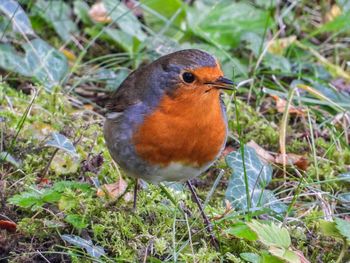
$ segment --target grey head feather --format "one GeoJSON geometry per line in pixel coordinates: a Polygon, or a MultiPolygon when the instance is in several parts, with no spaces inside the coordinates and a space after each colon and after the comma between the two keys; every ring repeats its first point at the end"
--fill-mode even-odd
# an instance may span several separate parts
{"type": "Polygon", "coordinates": [[[120,112],[125,110],[129,107],[141,101],[143,102],[151,108],[154,108],[158,103],[164,93],[167,92],[171,93],[180,81],[180,72],[187,69],[192,69],[203,67],[217,67],[217,62],[215,58],[206,52],[196,49],[185,49],[163,56],[149,64],[145,66],[141,67],[130,74],[111,97],[110,102],[107,106],[108,109],[113,112],[120,112]]]}

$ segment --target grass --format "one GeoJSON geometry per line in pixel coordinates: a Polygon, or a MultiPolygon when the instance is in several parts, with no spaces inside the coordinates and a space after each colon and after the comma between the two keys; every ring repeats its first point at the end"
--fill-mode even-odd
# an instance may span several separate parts
{"type": "MultiPolygon", "coordinates": [[[[299,1],[274,5],[250,1],[222,3],[217,1],[213,7],[197,0],[192,7],[180,1],[169,1],[169,11],[164,11],[162,1],[149,0],[128,9],[119,10],[120,4],[106,11],[113,19],[112,23],[94,23],[87,13],[92,4],[81,1],[67,5],[72,12],[68,17],[78,29],[68,41],[59,37],[50,17],[32,12],[34,7],[50,10],[34,1],[22,4],[24,14],[28,16],[35,31],[56,50],[64,50],[72,54],[63,75],[51,71],[56,67],[31,61],[34,68],[44,65],[43,73],[58,79],[60,84],[47,93],[46,83],[34,72],[23,74],[0,59],[2,78],[0,85],[0,154],[0,200],[0,220],[17,224],[15,233],[0,221],[0,262],[286,262],[298,262],[302,255],[311,262],[345,262],[350,261],[348,243],[350,238],[345,229],[349,224],[349,173],[350,165],[349,126],[349,73],[347,63],[350,59],[349,46],[349,32],[344,29],[343,17],[349,17],[349,7],[340,1],[335,3],[324,0],[318,4],[299,1]],[[239,87],[234,94],[224,94],[230,132],[224,154],[208,172],[192,181],[204,203],[206,212],[212,220],[215,234],[221,246],[218,252],[211,245],[198,209],[187,188],[178,183],[163,186],[171,198],[158,186],[144,183],[138,197],[138,210],[132,212],[132,198],[133,180],[127,177],[112,160],[104,144],[102,129],[106,91],[117,87],[129,71],[167,52],[186,47],[200,47],[217,56],[226,75],[232,75],[239,87]],[[246,145],[252,140],[274,159],[260,168],[241,146],[246,145]],[[234,188],[247,198],[241,201],[227,194],[232,180],[239,177],[238,169],[229,160],[234,157],[243,162],[243,188],[234,188]],[[125,180],[127,190],[115,199],[97,194],[99,186],[115,183],[121,178],[125,180]],[[45,144],[52,139],[52,132],[59,132],[72,143],[75,153],[69,152],[60,141],[52,148],[45,144]],[[263,222],[271,234],[267,236],[253,228],[256,220],[263,222]],[[141,27],[148,38],[145,42],[131,32],[141,27]],[[62,235],[70,235],[81,240],[75,244],[63,241],[62,235]],[[93,257],[90,249],[98,251],[100,246],[104,252],[100,257],[93,257]],[[266,166],[271,170],[271,179],[261,182],[268,173],[264,174],[266,166]],[[284,103],[280,110],[273,96],[278,96],[284,103]],[[293,107],[303,109],[303,114],[292,112],[293,107]],[[290,162],[290,154],[297,154],[297,161],[290,162]],[[277,254],[276,247],[291,255],[277,254]],[[289,43],[285,38],[294,36],[295,40],[289,43]],[[108,29],[118,30],[122,32],[112,34],[108,29]],[[207,14],[208,20],[204,19],[197,14],[207,14]],[[136,19],[135,12],[141,12],[141,18],[136,19]],[[241,14],[254,15],[245,19],[241,14]],[[129,20],[128,24],[121,24],[124,19],[129,20]]],[[[30,38],[16,35],[12,32],[13,15],[7,21],[4,16],[0,19],[1,41],[6,37],[9,43],[19,51],[22,43],[29,43],[30,38]]],[[[0,45],[0,52],[4,57],[5,47],[0,45]]]]}

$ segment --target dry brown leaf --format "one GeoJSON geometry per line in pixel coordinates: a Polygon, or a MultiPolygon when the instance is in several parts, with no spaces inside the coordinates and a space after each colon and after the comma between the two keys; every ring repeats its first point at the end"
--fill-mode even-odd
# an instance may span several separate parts
{"type": "Polygon", "coordinates": [[[297,37],[293,35],[285,38],[276,39],[269,44],[268,51],[273,54],[279,55],[283,55],[284,50],[289,46],[296,41],[297,37]]]}
{"type": "Polygon", "coordinates": [[[260,157],[264,160],[268,162],[274,162],[274,160],[275,158],[268,152],[256,143],[255,141],[251,140],[251,141],[247,143],[247,147],[248,146],[254,149],[258,155],[260,157]]]}
{"type": "Polygon", "coordinates": [[[123,195],[127,188],[127,184],[125,180],[124,180],[120,177],[118,181],[116,183],[110,184],[106,184],[101,186],[97,191],[97,196],[101,197],[105,197],[107,195],[108,198],[115,199],[119,198],[122,194],[123,195]]]}
{"type": "Polygon", "coordinates": [[[16,223],[13,222],[8,220],[0,220],[0,229],[4,229],[10,232],[15,232],[17,227],[16,223]]]}
{"type": "Polygon", "coordinates": [[[231,152],[235,151],[234,147],[233,147],[229,145],[225,147],[222,153],[222,154],[224,157],[231,153],[231,152]]]}
{"type": "Polygon", "coordinates": [[[65,57],[71,62],[75,62],[77,58],[73,52],[69,50],[64,48],[65,49],[60,50],[60,52],[64,54],[65,57]]]}
{"type": "Polygon", "coordinates": [[[325,18],[325,22],[329,22],[333,21],[336,17],[340,16],[342,12],[340,7],[336,4],[335,4],[333,5],[332,5],[331,9],[326,13],[325,18]]]}
{"type": "MultiPolygon", "coordinates": [[[[286,159],[286,164],[289,165],[294,165],[300,169],[305,171],[308,167],[309,164],[307,158],[303,156],[291,153],[289,153],[285,155],[286,159]]],[[[275,157],[275,163],[278,164],[283,164],[283,154],[280,154],[275,157]]]]}
{"type": "MultiPolygon", "coordinates": [[[[255,141],[252,140],[246,144],[248,146],[254,149],[259,157],[264,160],[270,163],[281,164],[283,164],[283,156],[282,154],[270,153],[257,144],[255,141]]],[[[305,171],[308,167],[308,161],[306,157],[299,155],[291,153],[287,153],[289,154],[286,154],[286,164],[289,165],[294,165],[300,169],[305,171]]]]}
{"type": "Polygon", "coordinates": [[[102,2],[98,2],[91,6],[90,10],[89,11],[89,15],[92,20],[96,22],[105,23],[109,23],[113,20],[108,16],[107,15],[107,11],[103,3],[102,2]]]}
{"type": "Polygon", "coordinates": [[[213,220],[218,220],[223,218],[233,210],[232,206],[230,202],[230,201],[225,199],[225,210],[223,214],[217,215],[213,217],[213,220]]]}
{"type": "MultiPolygon", "coordinates": [[[[287,103],[287,101],[275,95],[270,96],[275,100],[276,106],[277,111],[281,113],[283,113],[285,110],[287,103]]],[[[301,116],[302,116],[305,114],[305,110],[299,107],[296,107],[292,105],[290,105],[289,109],[289,113],[291,114],[295,114],[301,116]]]]}

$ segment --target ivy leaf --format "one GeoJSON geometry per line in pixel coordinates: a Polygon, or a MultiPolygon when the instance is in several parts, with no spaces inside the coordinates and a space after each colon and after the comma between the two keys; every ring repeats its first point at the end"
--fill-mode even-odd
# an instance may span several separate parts
{"type": "Polygon", "coordinates": [[[0,152],[0,163],[5,162],[7,162],[11,164],[17,168],[20,166],[20,163],[11,155],[7,152],[0,152]]]}
{"type": "Polygon", "coordinates": [[[72,20],[70,16],[72,12],[70,6],[63,1],[53,1],[37,0],[35,3],[34,14],[37,14],[43,18],[47,23],[52,25],[56,32],[61,38],[63,40],[68,42],[71,38],[72,34],[78,32],[78,29],[76,25],[72,20]]]}
{"type": "MultiPolygon", "coordinates": [[[[249,195],[252,208],[268,208],[277,213],[281,213],[286,210],[286,206],[276,198],[271,190],[265,190],[265,187],[268,185],[272,178],[272,169],[270,165],[263,162],[258,156],[254,149],[248,146],[244,146],[244,154],[246,171],[248,182],[249,195]]],[[[229,180],[229,184],[225,194],[225,198],[230,201],[232,205],[238,209],[245,210],[247,209],[247,197],[244,177],[243,160],[240,149],[231,153],[226,158],[226,163],[234,170],[229,180]]]]}
{"type": "Polygon", "coordinates": [[[168,0],[165,6],[163,0],[142,0],[141,2],[144,8],[144,17],[147,25],[157,32],[161,30],[164,31],[166,28],[166,34],[170,36],[173,35],[178,34],[179,32],[178,28],[180,28],[186,17],[185,6],[184,2],[179,0],[168,0]]]}
{"type": "Polygon", "coordinates": [[[214,5],[204,4],[203,1],[195,1],[196,8],[189,8],[187,17],[189,26],[195,34],[205,38],[210,39],[214,42],[218,43],[223,47],[232,48],[238,45],[243,34],[247,32],[252,32],[263,36],[264,28],[262,25],[266,25],[268,27],[272,24],[269,13],[268,11],[259,9],[248,3],[227,1],[220,1],[214,5]]]}
{"type": "Polygon", "coordinates": [[[319,223],[321,231],[325,236],[327,236],[335,238],[342,238],[342,236],[339,232],[339,231],[336,226],[335,222],[328,221],[322,220],[320,220],[319,223]]]}
{"type": "Polygon", "coordinates": [[[75,0],[74,3],[74,12],[77,17],[85,24],[89,25],[93,23],[92,22],[89,15],[89,6],[85,1],[81,0],[75,0]]]}
{"type": "Polygon", "coordinates": [[[0,1],[0,11],[2,11],[11,21],[13,26],[13,30],[22,34],[27,35],[35,35],[35,34],[32,28],[31,23],[28,17],[22,8],[18,3],[17,1],[13,0],[2,0],[4,1],[0,1]]]}
{"type": "Polygon", "coordinates": [[[52,140],[46,142],[45,146],[49,146],[57,148],[63,150],[73,156],[76,156],[77,154],[76,150],[73,144],[72,143],[68,138],[61,134],[55,132],[53,133],[52,134],[52,140]]]}
{"type": "Polygon", "coordinates": [[[248,262],[255,263],[260,263],[261,261],[261,260],[260,256],[254,253],[240,253],[240,257],[246,261],[248,262]]]}
{"type": "Polygon", "coordinates": [[[0,67],[7,70],[29,77],[32,77],[44,85],[45,89],[50,92],[54,87],[59,85],[68,71],[68,63],[66,57],[61,53],[40,39],[34,39],[22,45],[23,50],[26,51],[24,55],[18,52],[9,44],[0,44],[0,67]]]}
{"type": "Polygon", "coordinates": [[[108,17],[109,15],[112,19],[114,24],[115,22],[121,30],[126,33],[137,38],[138,40],[143,41],[146,39],[146,35],[142,30],[141,24],[134,14],[133,14],[132,10],[128,9],[122,2],[118,2],[113,0],[103,0],[104,5],[108,12],[108,17]]]}
{"type": "Polygon", "coordinates": [[[346,192],[348,193],[342,193],[338,195],[339,200],[343,206],[349,209],[350,209],[350,192],[346,192]]]}
{"type": "Polygon", "coordinates": [[[350,223],[349,221],[338,218],[335,218],[335,221],[336,227],[339,231],[342,236],[346,238],[347,241],[350,245],[350,223]]]}
{"type": "Polygon", "coordinates": [[[105,255],[105,253],[104,249],[100,246],[95,246],[93,245],[91,240],[86,240],[78,236],[74,235],[69,235],[65,234],[60,237],[65,241],[80,248],[85,249],[87,253],[91,256],[95,258],[99,258],[104,255],[105,255]]]}

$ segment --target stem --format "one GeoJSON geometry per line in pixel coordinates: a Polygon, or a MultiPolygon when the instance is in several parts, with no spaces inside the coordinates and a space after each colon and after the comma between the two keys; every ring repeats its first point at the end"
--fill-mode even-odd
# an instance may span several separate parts
{"type": "Polygon", "coordinates": [[[347,241],[344,237],[343,242],[343,244],[341,252],[338,257],[336,261],[336,263],[341,263],[343,259],[343,258],[347,252],[348,246],[347,241]]]}
{"type": "Polygon", "coordinates": [[[250,218],[250,214],[251,202],[249,189],[248,178],[246,170],[245,158],[244,151],[244,143],[242,140],[242,131],[241,126],[239,122],[239,117],[240,119],[239,112],[237,102],[236,91],[234,91],[234,98],[235,104],[234,102],[235,108],[236,118],[237,128],[237,132],[239,136],[240,148],[241,153],[242,157],[242,162],[244,174],[245,191],[246,193],[247,209],[248,219],[250,218]]]}
{"type": "Polygon", "coordinates": [[[204,212],[203,207],[199,199],[197,194],[190,181],[188,180],[186,183],[190,190],[193,196],[202,216],[203,217],[206,228],[210,236],[212,245],[214,246],[217,251],[219,251],[218,241],[217,240],[214,235],[212,225],[210,221],[204,212]]]}
{"type": "Polygon", "coordinates": [[[181,213],[184,214],[184,212],[180,206],[173,197],[162,183],[160,183],[159,186],[161,189],[161,190],[174,205],[175,206],[176,206],[181,213]]]}
{"type": "Polygon", "coordinates": [[[57,148],[56,148],[53,153],[46,166],[45,167],[41,176],[41,178],[44,178],[45,177],[52,162],[59,149],[57,148]]]}

